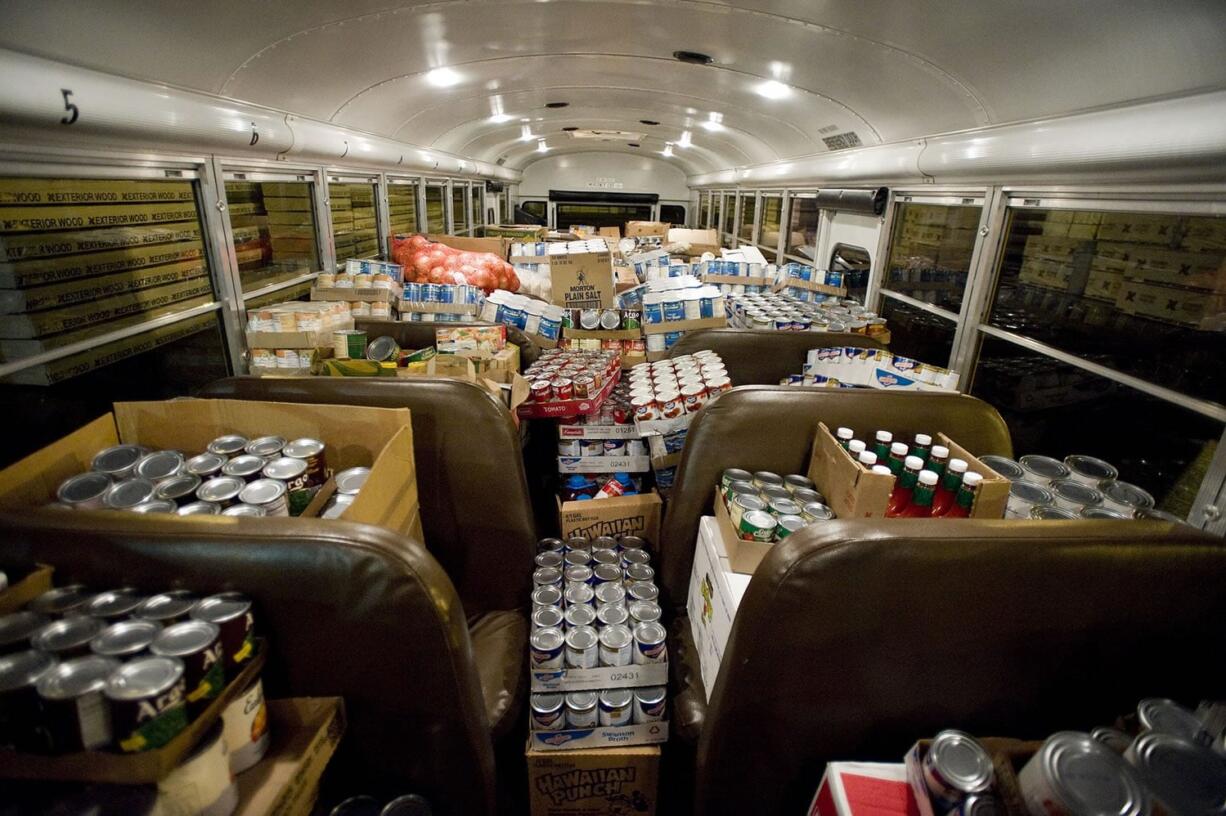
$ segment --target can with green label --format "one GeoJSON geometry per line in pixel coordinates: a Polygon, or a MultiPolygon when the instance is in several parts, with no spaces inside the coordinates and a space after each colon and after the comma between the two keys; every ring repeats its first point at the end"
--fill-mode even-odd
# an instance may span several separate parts
{"type": "Polygon", "coordinates": [[[360,360],[364,359],[367,345],[367,332],[360,330],[338,330],[333,333],[333,346],[334,356],[339,359],[355,359],[360,360]]]}
{"type": "Polygon", "coordinates": [[[748,510],[743,513],[738,528],[738,535],[742,540],[768,543],[773,542],[776,525],[776,519],[769,512],[762,510],[748,510]]]}
{"type": "Polygon", "coordinates": [[[105,694],[111,704],[112,728],[116,745],[123,753],[134,753],[163,747],[187,727],[185,666],[178,658],[154,656],[126,662],[108,678],[105,694]]]}

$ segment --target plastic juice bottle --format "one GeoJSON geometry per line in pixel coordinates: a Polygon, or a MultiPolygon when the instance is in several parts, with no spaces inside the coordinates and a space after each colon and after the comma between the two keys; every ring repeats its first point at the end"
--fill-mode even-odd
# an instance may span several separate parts
{"type": "Polygon", "coordinates": [[[938,477],[933,471],[923,470],[919,474],[918,483],[912,493],[910,503],[896,516],[902,518],[927,518],[932,516],[932,505],[935,489],[939,481],[938,477]]]}
{"type": "Polygon", "coordinates": [[[899,515],[909,504],[918,482],[918,477],[923,468],[923,462],[917,456],[908,456],[905,461],[904,468],[901,473],[897,475],[895,485],[888,500],[886,516],[891,517],[899,515]]]}
{"type": "Polygon", "coordinates": [[[889,467],[892,473],[896,476],[901,474],[905,466],[905,461],[908,457],[908,448],[905,443],[897,442],[891,443],[888,459],[886,463],[889,467]]]}
{"type": "Polygon", "coordinates": [[[925,468],[937,473],[939,477],[943,477],[949,458],[949,448],[939,445],[935,445],[931,448],[925,468]]]}
{"type": "Polygon", "coordinates": [[[891,444],[893,440],[892,433],[884,430],[878,430],[875,435],[875,440],[874,451],[880,461],[884,461],[888,455],[890,451],[891,444]]]}
{"type": "Polygon", "coordinates": [[[947,467],[938,487],[933,502],[932,515],[943,515],[954,502],[957,491],[961,484],[963,475],[967,469],[967,463],[963,460],[955,458],[949,460],[947,467]]]}
{"type": "Polygon", "coordinates": [[[964,475],[962,484],[958,491],[955,501],[941,517],[946,518],[965,518],[969,516],[976,496],[983,479],[982,475],[974,472],[969,472],[964,475]]]}
{"type": "Polygon", "coordinates": [[[917,433],[914,438],[911,453],[919,457],[925,461],[925,467],[927,465],[932,445],[932,436],[925,434],[917,433]]]}
{"type": "Polygon", "coordinates": [[[871,470],[877,463],[877,459],[876,454],[871,451],[865,450],[859,454],[858,461],[871,470]]]}
{"type": "Polygon", "coordinates": [[[836,438],[841,446],[846,450],[848,448],[848,444],[854,439],[854,432],[852,429],[845,427],[839,427],[836,431],[836,438]]]}

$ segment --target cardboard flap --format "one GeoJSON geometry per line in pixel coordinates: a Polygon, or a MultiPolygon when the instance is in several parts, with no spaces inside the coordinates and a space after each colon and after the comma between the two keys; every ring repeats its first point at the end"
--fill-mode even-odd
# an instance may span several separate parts
{"type": "Polygon", "coordinates": [[[343,514],[344,518],[382,526],[395,530],[406,530],[412,518],[418,511],[418,499],[411,427],[406,422],[392,437],[382,449],[372,467],[370,475],[350,507],[343,514]]]}
{"type": "Polygon", "coordinates": [[[967,462],[969,471],[978,473],[984,477],[977,495],[970,516],[976,518],[1003,518],[1005,514],[1011,485],[1008,479],[1001,476],[943,433],[936,434],[939,443],[949,448],[951,458],[960,458],[967,462]]]}
{"type": "Polygon", "coordinates": [[[837,518],[884,518],[890,495],[894,486],[895,477],[872,473],[851,457],[850,453],[842,448],[823,422],[819,423],[812,450],[808,476],[827,499],[837,518]]]}
{"type": "Polygon", "coordinates": [[[11,465],[0,472],[0,507],[9,510],[25,510],[43,505],[54,500],[59,485],[70,477],[90,469],[92,456],[99,451],[120,443],[114,414],[107,414],[11,465]]]}

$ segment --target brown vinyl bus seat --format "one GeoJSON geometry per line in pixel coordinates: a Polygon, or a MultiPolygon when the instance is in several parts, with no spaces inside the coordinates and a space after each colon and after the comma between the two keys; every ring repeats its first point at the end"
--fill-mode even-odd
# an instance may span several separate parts
{"type": "MultiPolygon", "coordinates": [[[[355,328],[366,331],[369,339],[384,336],[392,336],[402,348],[415,350],[435,345],[435,329],[442,328],[469,326],[489,326],[490,324],[479,321],[456,323],[426,322],[411,322],[358,318],[355,322],[355,328]]],[[[536,360],[539,353],[538,347],[518,328],[507,326],[507,342],[519,346],[521,370],[536,360]]]]}
{"type": "Polygon", "coordinates": [[[801,813],[811,799],[829,760],[900,761],[914,741],[951,727],[979,735],[1042,739],[1056,731],[1109,725],[1147,696],[1170,697],[1193,707],[1202,699],[1220,699],[1226,663],[1226,592],[1226,543],[1187,526],[1162,522],[1062,521],[897,520],[891,523],[849,521],[809,527],[775,547],[759,567],[739,607],[714,688],[697,753],[696,814],[801,813]]]}
{"type": "Polygon", "coordinates": [[[300,377],[280,378],[230,377],[207,384],[196,394],[200,397],[383,407],[407,407],[411,413],[418,490],[425,544],[452,580],[469,615],[470,631],[487,703],[488,718],[497,737],[511,729],[526,693],[527,605],[536,537],[518,434],[507,408],[478,386],[455,379],[425,379],[300,377]]]}
{"type": "Polygon", "coordinates": [[[673,728],[682,740],[693,743],[703,727],[707,707],[688,620],[684,612],[700,517],[712,514],[715,485],[724,469],[770,470],[781,474],[806,472],[819,420],[832,429],[846,424],[865,438],[877,429],[889,429],[900,438],[943,431],[976,454],[1012,455],[1012,446],[1006,425],[996,410],[979,399],[958,394],[889,392],[870,390],[754,386],[738,388],[724,394],[699,413],[690,428],[662,526],[659,558],[661,591],[666,607],[677,611],[670,627],[671,668],[677,688],[673,728]]]}
{"type": "Polygon", "coordinates": [[[686,333],[668,352],[669,358],[691,354],[697,351],[708,350],[719,353],[733,385],[777,385],[788,375],[802,373],[808,350],[816,348],[849,346],[867,348],[885,348],[878,341],[861,334],[845,333],[785,332],[732,329],[710,329],[686,333]]]}
{"type": "Polygon", "coordinates": [[[54,565],[59,585],[77,581],[102,589],[131,585],[145,591],[184,587],[203,593],[238,589],[254,600],[258,631],[268,638],[269,654],[263,677],[267,697],[343,696],[349,724],[328,774],[340,790],[392,794],[417,791],[433,800],[439,813],[495,813],[494,749],[463,606],[447,574],[421,544],[378,527],[345,522],[308,519],[146,516],[135,519],[126,513],[36,510],[0,517],[0,563],[44,563],[54,565]]]}

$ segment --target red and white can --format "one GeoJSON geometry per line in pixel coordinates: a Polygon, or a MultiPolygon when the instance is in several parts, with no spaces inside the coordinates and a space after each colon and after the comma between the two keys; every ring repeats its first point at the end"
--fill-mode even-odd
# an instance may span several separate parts
{"type": "Polygon", "coordinates": [[[592,397],[597,390],[594,385],[593,377],[587,374],[576,376],[573,380],[573,389],[574,397],[578,399],[586,399],[592,397]]]}
{"type": "Polygon", "coordinates": [[[686,413],[695,413],[699,410],[706,404],[708,397],[708,391],[704,384],[699,383],[687,385],[680,392],[683,400],[686,413]]]}
{"type": "Polygon", "coordinates": [[[550,381],[546,380],[535,380],[530,386],[530,396],[533,401],[540,402],[546,402],[552,400],[554,395],[554,390],[550,381]]]}
{"type": "Polygon", "coordinates": [[[639,421],[647,421],[659,419],[661,417],[660,408],[653,395],[642,395],[633,397],[631,402],[634,412],[634,418],[639,421]]]}
{"type": "Polygon", "coordinates": [[[662,419],[673,419],[681,416],[685,414],[685,408],[680,392],[671,389],[661,391],[657,393],[657,400],[660,410],[660,415],[662,419]]]}
{"type": "Polygon", "coordinates": [[[723,376],[706,380],[710,397],[733,389],[729,377],[723,376]]]}
{"type": "Polygon", "coordinates": [[[552,388],[555,399],[562,401],[570,400],[574,398],[574,392],[573,381],[568,377],[560,376],[555,378],[549,383],[552,388]]]}

